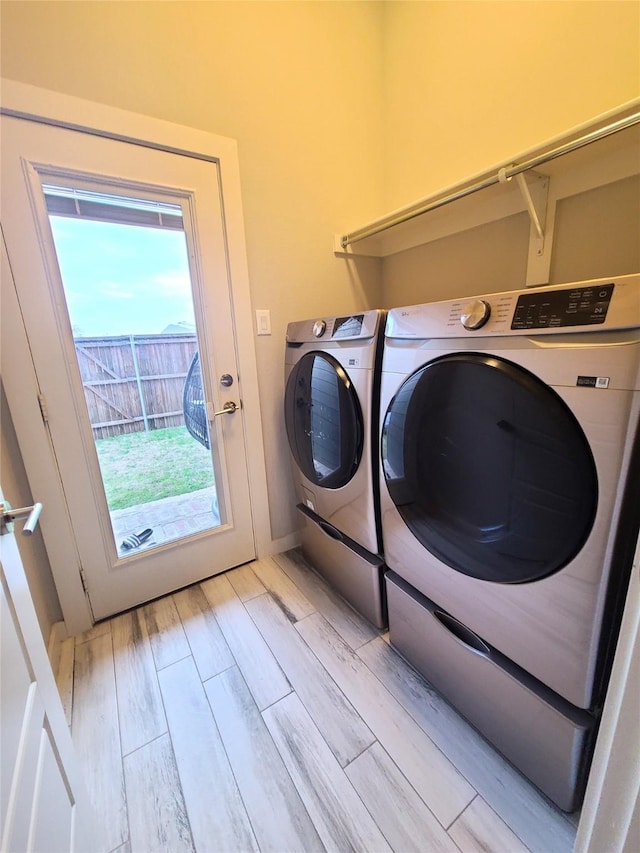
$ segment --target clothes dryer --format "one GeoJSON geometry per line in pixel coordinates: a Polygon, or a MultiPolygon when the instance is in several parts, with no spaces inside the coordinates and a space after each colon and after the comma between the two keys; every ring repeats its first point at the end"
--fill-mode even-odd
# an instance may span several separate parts
{"type": "Polygon", "coordinates": [[[309,560],[352,605],[380,628],[387,624],[383,596],[380,528],[377,444],[379,408],[379,376],[385,313],[379,309],[344,316],[316,318],[292,323],[287,328],[285,368],[285,423],[292,460],[302,531],[302,548],[309,560]]]}
{"type": "Polygon", "coordinates": [[[579,801],[620,617],[638,531],[638,427],[640,404],[640,276],[635,275],[393,309],[387,320],[381,389],[381,511],[386,563],[391,570],[386,579],[391,642],[527,775],[564,809],[573,810],[579,801]]]}

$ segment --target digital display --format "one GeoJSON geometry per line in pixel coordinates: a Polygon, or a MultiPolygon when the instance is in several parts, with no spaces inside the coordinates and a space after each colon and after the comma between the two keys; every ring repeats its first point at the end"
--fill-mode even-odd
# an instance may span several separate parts
{"type": "Polygon", "coordinates": [[[355,337],[360,335],[363,326],[364,314],[360,314],[344,317],[336,318],[333,328],[332,337],[339,338],[355,337]]]}
{"type": "Polygon", "coordinates": [[[534,291],[519,296],[511,325],[511,330],[520,330],[601,324],[605,321],[614,288],[614,284],[604,284],[550,291],[534,291]]]}

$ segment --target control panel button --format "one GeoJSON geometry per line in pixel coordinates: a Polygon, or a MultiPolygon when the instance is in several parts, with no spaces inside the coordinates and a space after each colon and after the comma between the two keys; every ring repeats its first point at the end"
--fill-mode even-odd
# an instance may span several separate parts
{"type": "Polygon", "coordinates": [[[323,320],[319,320],[314,323],[313,329],[313,333],[315,337],[319,338],[323,336],[326,330],[326,322],[323,320]]]}
{"type": "Polygon", "coordinates": [[[470,330],[476,330],[484,326],[490,317],[491,313],[491,307],[489,303],[484,300],[474,300],[465,304],[462,309],[460,316],[460,321],[465,329],[470,330]]]}
{"type": "Polygon", "coordinates": [[[553,291],[538,291],[534,289],[529,293],[524,293],[519,296],[511,325],[511,330],[524,330],[595,325],[604,323],[613,297],[614,283],[609,283],[595,287],[591,286],[553,291]]]}

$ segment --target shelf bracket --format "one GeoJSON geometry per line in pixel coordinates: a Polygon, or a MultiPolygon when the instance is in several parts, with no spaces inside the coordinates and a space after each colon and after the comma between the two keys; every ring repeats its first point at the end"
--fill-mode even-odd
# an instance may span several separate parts
{"type": "Polygon", "coordinates": [[[499,183],[508,183],[514,176],[525,203],[526,208],[530,218],[532,227],[532,237],[535,241],[535,251],[538,256],[542,256],[545,248],[545,228],[549,186],[550,180],[548,176],[530,169],[527,174],[533,178],[530,184],[522,171],[512,176],[508,174],[510,170],[506,168],[501,168],[498,174],[499,183]]]}

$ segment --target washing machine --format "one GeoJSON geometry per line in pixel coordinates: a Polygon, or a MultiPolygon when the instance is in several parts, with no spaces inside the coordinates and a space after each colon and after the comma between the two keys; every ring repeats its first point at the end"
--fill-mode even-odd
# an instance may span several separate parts
{"type": "Polygon", "coordinates": [[[638,433],[640,402],[640,274],[392,309],[387,320],[381,383],[381,517],[387,567],[386,586],[391,642],[488,738],[560,807],[572,812],[581,798],[637,538],[640,507],[638,433]]]}
{"type": "Polygon", "coordinates": [[[386,626],[379,510],[379,487],[377,447],[379,407],[379,381],[385,313],[379,309],[342,316],[316,318],[290,323],[287,329],[285,365],[285,424],[291,454],[301,528],[302,549],[308,560],[352,605],[378,627],[386,626]]]}

